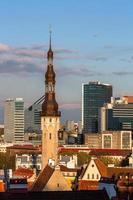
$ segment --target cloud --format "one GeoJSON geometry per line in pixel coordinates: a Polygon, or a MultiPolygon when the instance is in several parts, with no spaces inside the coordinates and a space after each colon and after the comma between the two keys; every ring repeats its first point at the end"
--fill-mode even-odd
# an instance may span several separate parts
{"type": "Polygon", "coordinates": [[[41,67],[40,69],[39,66],[35,63],[27,62],[23,60],[22,61],[13,59],[12,60],[8,60],[1,62],[0,63],[0,73],[10,74],[14,74],[29,73],[27,74],[32,73],[41,73],[42,71],[41,67]]]}
{"type": "Polygon", "coordinates": [[[4,44],[0,44],[0,53],[2,53],[6,52],[10,50],[10,47],[8,45],[4,44]]]}
{"type": "Polygon", "coordinates": [[[87,67],[82,67],[78,66],[77,68],[71,67],[72,68],[60,67],[60,68],[56,70],[58,75],[59,76],[61,77],[64,76],[62,77],[67,76],[80,76],[85,77],[97,75],[101,75],[101,73],[89,70],[87,67]]]}
{"type": "Polygon", "coordinates": [[[103,48],[108,49],[112,49],[113,47],[113,45],[109,44],[103,46],[105,47],[103,48]]]}
{"type": "Polygon", "coordinates": [[[59,105],[60,109],[80,109],[81,107],[81,103],[80,102],[77,102],[73,103],[62,103],[59,105]]]}
{"type": "MultiPolygon", "coordinates": [[[[23,73],[28,75],[38,73],[36,74],[44,73],[44,64],[42,63],[46,63],[47,53],[47,49],[48,49],[47,45],[36,44],[32,45],[24,46],[11,46],[4,44],[0,44],[0,73],[11,74],[23,74],[23,73]]],[[[85,57],[80,55],[77,51],[62,48],[58,48],[54,50],[55,54],[55,58],[60,60],[73,59],[77,60],[78,59],[88,59],[98,61],[105,61],[107,58],[103,56],[98,56],[93,55],[85,57]]],[[[101,75],[101,73],[93,71],[87,68],[89,67],[79,66],[73,67],[63,67],[57,68],[57,72],[59,76],[80,76],[84,77],[97,75],[101,75]]]]}
{"type": "Polygon", "coordinates": [[[19,50],[15,50],[14,53],[16,55],[24,57],[29,57],[38,58],[36,59],[41,58],[45,57],[46,59],[46,52],[44,55],[44,52],[39,50],[33,49],[23,49],[21,50],[20,48],[19,50]]]}
{"type": "Polygon", "coordinates": [[[117,71],[119,72],[113,72],[113,75],[121,76],[132,75],[133,75],[133,72],[121,71],[117,71]]]}
{"type": "Polygon", "coordinates": [[[59,48],[61,49],[58,49],[54,51],[56,55],[57,54],[77,54],[78,52],[73,50],[65,49],[59,48]]]}
{"type": "Polygon", "coordinates": [[[94,55],[93,56],[89,55],[91,56],[86,56],[87,59],[95,61],[106,61],[107,59],[107,57],[94,55]]]}
{"type": "Polygon", "coordinates": [[[95,39],[96,38],[100,35],[97,33],[96,33],[92,35],[95,39]]]}
{"type": "MultiPolygon", "coordinates": [[[[42,73],[43,67],[44,67],[43,62],[46,62],[47,55],[47,51],[48,49],[47,45],[43,45],[37,44],[26,46],[11,46],[4,44],[0,44],[0,73],[13,74],[28,73],[26,74],[35,73],[42,73]]],[[[65,49],[60,48],[55,50],[55,55],[56,59],[72,59],[74,55],[75,57],[76,55],[76,51],[65,49]]]]}

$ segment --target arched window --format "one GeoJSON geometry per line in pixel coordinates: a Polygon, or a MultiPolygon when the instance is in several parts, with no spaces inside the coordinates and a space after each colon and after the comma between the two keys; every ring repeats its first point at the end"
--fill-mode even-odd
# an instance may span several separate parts
{"type": "Polygon", "coordinates": [[[52,122],[52,119],[50,117],[49,121],[52,122]]]}

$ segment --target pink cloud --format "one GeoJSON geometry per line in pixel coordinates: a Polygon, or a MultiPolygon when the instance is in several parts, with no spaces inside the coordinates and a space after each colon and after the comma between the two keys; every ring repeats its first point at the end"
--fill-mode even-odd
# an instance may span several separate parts
{"type": "Polygon", "coordinates": [[[81,108],[81,104],[79,103],[62,103],[59,105],[60,109],[80,109],[81,108]]]}
{"type": "Polygon", "coordinates": [[[10,47],[8,45],[4,44],[0,44],[0,52],[6,52],[10,50],[10,47]]]}

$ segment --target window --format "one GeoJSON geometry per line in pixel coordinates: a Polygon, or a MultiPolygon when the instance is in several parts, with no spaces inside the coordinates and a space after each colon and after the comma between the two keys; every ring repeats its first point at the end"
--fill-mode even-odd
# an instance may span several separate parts
{"type": "Polygon", "coordinates": [[[94,174],[92,174],[92,179],[94,179],[94,174]]]}
{"type": "Polygon", "coordinates": [[[72,176],[73,176],[74,178],[75,174],[74,172],[72,176]]]}
{"type": "Polygon", "coordinates": [[[27,158],[28,157],[25,156],[21,157],[21,163],[27,163],[27,158]]]}
{"type": "Polygon", "coordinates": [[[88,173],[88,179],[90,179],[90,175],[88,173]]]}
{"type": "Polygon", "coordinates": [[[59,183],[57,183],[57,187],[59,187],[59,183]]]}
{"type": "Polygon", "coordinates": [[[130,132],[125,132],[127,131],[123,132],[122,133],[122,149],[126,149],[130,148],[130,132]]]}
{"type": "Polygon", "coordinates": [[[49,133],[49,139],[53,138],[52,137],[51,133],[49,133]]]}
{"type": "Polygon", "coordinates": [[[111,148],[111,135],[104,135],[104,148],[111,148]]]}
{"type": "Polygon", "coordinates": [[[52,119],[50,117],[49,121],[52,122],[52,119]]]}

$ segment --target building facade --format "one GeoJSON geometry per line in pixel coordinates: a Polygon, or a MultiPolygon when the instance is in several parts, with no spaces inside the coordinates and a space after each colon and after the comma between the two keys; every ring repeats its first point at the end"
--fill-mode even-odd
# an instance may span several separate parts
{"type": "Polygon", "coordinates": [[[98,112],[99,108],[103,106],[104,103],[109,103],[111,102],[112,92],[112,86],[108,84],[102,84],[99,82],[89,82],[89,84],[83,84],[82,87],[82,120],[83,132],[86,133],[97,133],[98,131],[98,112]]]}
{"type": "Polygon", "coordinates": [[[25,110],[25,132],[31,132],[40,133],[41,127],[41,115],[42,105],[40,104],[33,104],[33,105],[26,109],[25,110]]]}
{"type": "Polygon", "coordinates": [[[100,108],[99,113],[99,132],[101,132],[107,130],[129,130],[133,131],[133,103],[129,103],[129,104],[124,102],[116,103],[117,102],[110,104],[106,104],[102,107],[100,108]]]}
{"type": "Polygon", "coordinates": [[[122,131],[104,131],[100,134],[85,134],[85,144],[89,147],[87,148],[102,149],[127,149],[131,150],[132,146],[132,133],[133,132],[124,130],[122,131]]]}
{"type": "Polygon", "coordinates": [[[24,141],[24,102],[22,98],[18,98],[14,99],[7,99],[5,103],[4,120],[4,141],[7,142],[19,143],[24,141]]]}
{"type": "Polygon", "coordinates": [[[42,155],[40,154],[16,154],[15,165],[16,169],[21,168],[29,168],[34,169],[34,168],[38,170],[41,170],[41,162],[42,164],[41,159],[42,155]]]}

